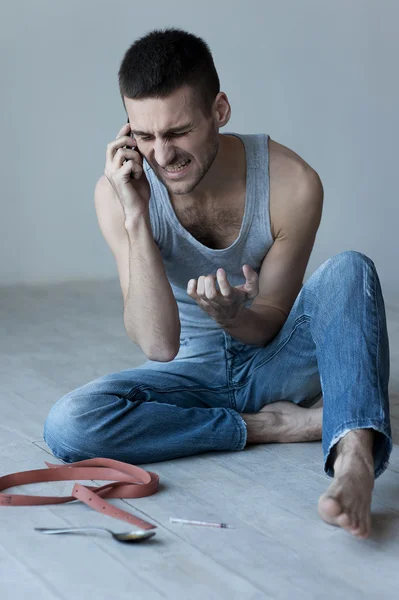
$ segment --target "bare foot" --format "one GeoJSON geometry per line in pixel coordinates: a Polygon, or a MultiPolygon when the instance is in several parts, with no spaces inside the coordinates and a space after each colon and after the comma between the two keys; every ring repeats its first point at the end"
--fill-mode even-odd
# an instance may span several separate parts
{"type": "Polygon", "coordinates": [[[286,443],[312,441],[317,441],[321,439],[322,433],[322,420],[323,408],[305,408],[288,401],[278,401],[265,406],[258,413],[239,413],[247,425],[247,444],[272,443],[277,442],[286,443]]]}
{"type": "Polygon", "coordinates": [[[366,445],[362,447],[358,445],[350,447],[338,454],[334,464],[334,480],[325,493],[319,498],[318,507],[318,512],[322,519],[330,524],[342,527],[354,536],[364,539],[369,537],[371,529],[371,505],[372,491],[374,487],[374,466],[369,437],[368,441],[365,436],[374,432],[369,430],[358,430],[354,432],[349,432],[345,438],[353,433],[362,434],[366,445]]]}

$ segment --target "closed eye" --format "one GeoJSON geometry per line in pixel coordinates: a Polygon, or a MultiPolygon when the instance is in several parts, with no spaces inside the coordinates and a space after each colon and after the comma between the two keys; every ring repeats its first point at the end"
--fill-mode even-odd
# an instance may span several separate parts
{"type": "MultiPolygon", "coordinates": [[[[176,137],[180,137],[185,135],[190,132],[185,132],[181,133],[175,133],[164,136],[167,138],[169,137],[171,138],[176,137]]],[[[139,138],[143,141],[147,141],[151,139],[151,136],[142,136],[139,138]]]]}

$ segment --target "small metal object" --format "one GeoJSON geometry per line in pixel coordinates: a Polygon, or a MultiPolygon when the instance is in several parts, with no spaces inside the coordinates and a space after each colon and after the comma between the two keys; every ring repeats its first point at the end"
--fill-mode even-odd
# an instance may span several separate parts
{"type": "Polygon", "coordinates": [[[155,535],[156,531],[134,530],[129,532],[115,533],[108,529],[100,527],[91,527],[79,527],[57,528],[35,528],[35,531],[45,534],[71,533],[88,531],[89,530],[94,530],[105,531],[111,535],[116,540],[120,542],[139,542],[149,538],[155,535]]]}

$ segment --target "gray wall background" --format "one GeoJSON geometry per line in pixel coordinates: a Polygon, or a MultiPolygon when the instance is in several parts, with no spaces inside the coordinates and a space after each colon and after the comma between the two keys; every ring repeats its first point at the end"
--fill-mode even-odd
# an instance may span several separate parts
{"type": "Polygon", "coordinates": [[[277,141],[293,149],[318,171],[325,189],[323,217],[305,278],[330,256],[350,248],[365,253],[375,262],[387,303],[399,303],[398,251],[398,123],[399,89],[397,68],[399,4],[393,0],[256,0],[226,2],[222,0],[137,2],[132,0],[95,1],[91,0],[14,0],[3,5],[0,27],[2,48],[0,161],[2,172],[0,235],[0,283],[50,283],[71,280],[117,277],[116,265],[98,227],[93,200],[94,185],[104,170],[106,144],[113,139],[126,120],[118,89],[117,72],[124,52],[133,41],[155,27],[178,26],[203,37],[211,47],[223,88],[232,104],[232,119],[224,130],[245,133],[266,132],[277,141]]]}

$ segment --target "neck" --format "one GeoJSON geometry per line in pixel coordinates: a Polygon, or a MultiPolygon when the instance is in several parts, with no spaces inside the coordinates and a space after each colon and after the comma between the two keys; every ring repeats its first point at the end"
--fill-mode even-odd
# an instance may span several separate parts
{"type": "Polygon", "coordinates": [[[193,191],[183,196],[169,193],[171,200],[174,205],[181,203],[184,198],[184,205],[188,206],[192,204],[200,204],[204,206],[213,204],[222,198],[230,195],[233,191],[238,189],[241,185],[245,186],[246,174],[246,162],[245,149],[241,140],[235,136],[232,136],[220,134],[219,141],[219,147],[217,155],[211,167],[199,184],[193,191]]]}

